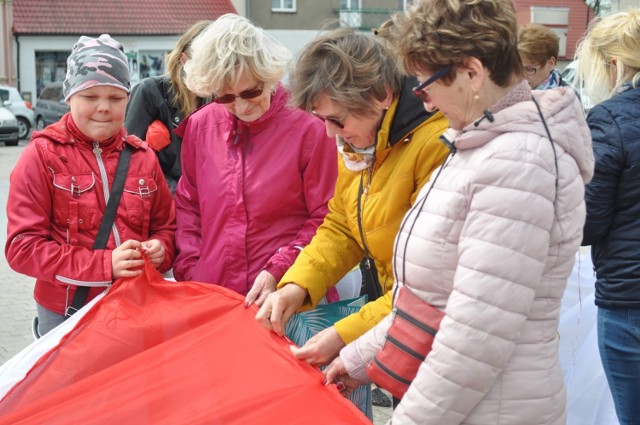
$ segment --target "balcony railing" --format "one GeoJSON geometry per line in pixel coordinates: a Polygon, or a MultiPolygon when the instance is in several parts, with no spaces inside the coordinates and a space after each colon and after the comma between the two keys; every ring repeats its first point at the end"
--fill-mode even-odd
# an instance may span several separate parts
{"type": "Polygon", "coordinates": [[[367,9],[333,9],[333,12],[337,14],[340,21],[341,26],[350,26],[362,30],[370,30],[378,27],[393,14],[399,11],[395,9],[377,9],[369,8],[367,9]]]}

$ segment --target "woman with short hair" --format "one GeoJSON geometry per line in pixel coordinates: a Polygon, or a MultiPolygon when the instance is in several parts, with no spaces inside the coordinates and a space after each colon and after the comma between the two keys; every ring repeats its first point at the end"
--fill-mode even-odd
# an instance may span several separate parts
{"type": "Polygon", "coordinates": [[[292,103],[303,110],[311,112],[324,122],[327,134],[334,139],[340,153],[336,191],[329,205],[329,211],[312,242],[304,250],[259,311],[257,318],[267,327],[283,335],[287,321],[298,309],[315,307],[325,294],[346,273],[367,256],[364,276],[374,298],[359,311],[345,318],[311,338],[302,348],[293,350],[296,356],[313,364],[326,364],[334,358],[342,347],[366,332],[391,312],[391,288],[394,281],[391,265],[394,238],[403,216],[414,202],[420,189],[445,158],[448,149],[438,139],[448,124],[442,114],[436,111],[426,112],[412,92],[412,87],[417,84],[416,79],[404,76],[384,40],[347,28],[339,28],[321,34],[303,49],[291,74],[292,103]]]}
{"type": "MultiPolygon", "coordinates": [[[[413,208],[406,215],[395,242],[394,267],[397,294],[395,308],[404,293],[411,292],[426,313],[431,306],[444,313],[430,351],[425,356],[391,418],[392,424],[473,424],[564,425],[566,421],[566,401],[562,370],[558,362],[558,327],[560,301],[581,240],[585,215],[584,186],[594,170],[591,143],[581,106],[571,88],[532,92],[524,76],[518,50],[516,17],[510,0],[432,0],[420,2],[396,18],[397,32],[396,47],[406,70],[423,82],[414,90],[428,112],[438,109],[448,118],[451,128],[443,135],[452,152],[448,160],[422,189],[413,208]]],[[[387,331],[399,327],[399,313],[388,316],[373,329],[341,350],[340,355],[325,371],[327,382],[341,382],[348,392],[358,384],[371,381],[366,371],[387,340],[387,331]]],[[[407,363],[399,355],[394,361],[407,363]]]]}
{"type": "Polygon", "coordinates": [[[559,37],[552,29],[540,24],[531,23],[524,25],[519,28],[518,41],[518,47],[522,61],[526,78],[531,88],[539,90],[565,86],[568,85],[562,80],[560,71],[556,69],[559,52],[559,37]]]}
{"type": "Polygon", "coordinates": [[[182,158],[182,175],[175,193],[177,223],[176,242],[178,254],[173,268],[177,280],[192,280],[224,286],[244,295],[250,294],[251,300],[260,305],[311,238],[327,212],[327,203],[333,193],[336,176],[336,146],[324,134],[323,124],[310,114],[288,107],[289,95],[280,82],[291,57],[290,52],[262,29],[243,17],[229,13],[219,18],[192,41],[190,60],[184,65],[187,88],[201,96],[212,97],[212,103],[194,112],[178,130],[183,135],[182,158]]]}

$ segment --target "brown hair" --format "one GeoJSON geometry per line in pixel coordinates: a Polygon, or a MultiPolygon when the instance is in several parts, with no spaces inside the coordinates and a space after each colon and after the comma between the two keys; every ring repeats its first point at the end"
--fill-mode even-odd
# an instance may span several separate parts
{"type": "Polygon", "coordinates": [[[182,76],[183,66],[181,62],[181,56],[183,52],[189,57],[192,55],[190,49],[192,40],[202,32],[213,21],[199,21],[193,25],[181,36],[173,50],[167,55],[167,74],[169,75],[171,85],[174,95],[175,106],[179,107],[185,117],[197,109],[199,105],[198,96],[187,88],[182,76]]]}
{"type": "Polygon", "coordinates": [[[521,55],[543,66],[548,62],[551,57],[558,59],[559,45],[559,38],[554,31],[544,25],[536,24],[527,24],[519,28],[518,41],[518,48],[521,55]]]}
{"type": "Polygon", "coordinates": [[[420,72],[435,72],[447,65],[454,65],[453,69],[443,78],[443,82],[451,83],[455,67],[464,64],[467,59],[476,57],[489,71],[491,80],[499,86],[504,87],[510,85],[513,75],[522,75],[522,64],[517,46],[517,23],[511,0],[430,0],[420,2],[409,8],[407,12],[394,15],[394,21],[398,29],[393,36],[404,67],[411,75],[420,72]]]}
{"type": "Polygon", "coordinates": [[[372,104],[372,100],[384,101],[390,91],[395,97],[400,93],[403,77],[391,52],[371,35],[358,32],[351,28],[345,27],[328,31],[310,42],[300,53],[295,68],[291,71],[290,82],[292,96],[290,101],[293,106],[308,111],[313,110],[313,104],[321,95],[325,95],[334,102],[356,116],[364,116],[378,112],[372,104]]]}

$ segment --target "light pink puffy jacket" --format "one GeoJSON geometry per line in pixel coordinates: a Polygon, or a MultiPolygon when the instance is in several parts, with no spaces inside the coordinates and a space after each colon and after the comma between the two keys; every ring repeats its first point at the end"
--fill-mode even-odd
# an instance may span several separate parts
{"type": "MultiPolygon", "coordinates": [[[[594,173],[590,134],[580,104],[570,88],[534,92],[554,140],[559,174],[557,193],[553,151],[528,87],[524,83],[515,87],[506,98],[493,107],[495,122],[484,119],[460,132],[447,131],[458,150],[433,185],[432,181],[421,190],[420,199],[434,186],[421,211],[414,207],[396,242],[394,264],[400,285],[407,285],[421,298],[446,312],[432,350],[393,416],[392,424],[554,425],[566,423],[565,390],[557,353],[560,301],[580,243],[585,216],[584,187],[594,173]],[[404,255],[409,229],[415,220],[414,226],[404,255]]],[[[391,322],[392,314],[369,332],[343,349],[340,355],[350,375],[366,380],[365,368],[384,341],[386,330],[391,322]]]]}

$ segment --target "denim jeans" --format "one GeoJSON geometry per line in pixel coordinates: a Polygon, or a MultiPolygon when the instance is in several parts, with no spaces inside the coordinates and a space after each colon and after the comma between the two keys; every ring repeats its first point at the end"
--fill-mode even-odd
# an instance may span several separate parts
{"type": "Polygon", "coordinates": [[[601,359],[612,395],[620,425],[640,424],[640,400],[638,394],[640,394],[640,308],[606,308],[598,307],[598,342],[601,359]]]}
{"type": "Polygon", "coordinates": [[[65,316],[52,312],[36,302],[36,306],[38,315],[38,330],[41,337],[65,321],[65,316]]]}

